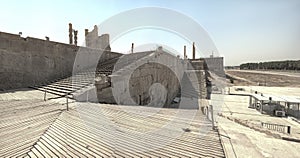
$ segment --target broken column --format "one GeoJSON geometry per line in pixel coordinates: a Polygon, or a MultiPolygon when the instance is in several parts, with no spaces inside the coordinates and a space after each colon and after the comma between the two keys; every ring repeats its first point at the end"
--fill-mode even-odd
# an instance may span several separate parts
{"type": "Polygon", "coordinates": [[[72,32],[73,34],[72,23],[69,23],[69,44],[73,44],[73,35],[72,32]]]}
{"type": "Polygon", "coordinates": [[[94,27],[93,31],[95,36],[98,37],[98,26],[96,25],[94,25],[94,27]]]}
{"type": "Polygon", "coordinates": [[[87,29],[85,29],[85,39],[86,47],[94,48],[99,49],[101,44],[97,42],[99,41],[98,37],[99,39],[98,34],[98,29],[97,25],[95,25],[93,30],[89,32],[89,30],[87,29]]]}
{"type": "Polygon", "coordinates": [[[193,42],[193,46],[192,51],[193,54],[191,55],[193,55],[193,59],[195,59],[195,42],[193,42]]]}
{"type": "Polygon", "coordinates": [[[85,43],[86,47],[90,47],[90,42],[91,44],[90,40],[89,35],[89,30],[87,29],[85,29],[85,43]]]}
{"type": "Polygon", "coordinates": [[[134,43],[132,43],[131,48],[131,53],[133,53],[134,45],[134,43]]]}
{"type": "Polygon", "coordinates": [[[77,40],[78,30],[74,30],[74,43],[76,47],[77,45],[77,40]]]}
{"type": "Polygon", "coordinates": [[[111,51],[111,49],[109,41],[109,34],[102,34],[101,36],[97,37],[95,44],[95,46],[96,48],[108,51],[111,51]]]}
{"type": "Polygon", "coordinates": [[[88,34],[88,29],[85,29],[85,36],[89,35],[88,34]]]}

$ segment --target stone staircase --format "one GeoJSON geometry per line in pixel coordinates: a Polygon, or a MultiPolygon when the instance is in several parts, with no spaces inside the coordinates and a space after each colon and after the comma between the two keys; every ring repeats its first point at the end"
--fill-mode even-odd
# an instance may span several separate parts
{"type": "Polygon", "coordinates": [[[99,62],[99,63],[96,69],[96,74],[95,71],[89,70],[82,72],[77,73],[72,75],[72,76],[66,78],[62,78],[49,82],[39,85],[31,86],[30,88],[36,89],[48,93],[53,94],[59,97],[64,97],[68,96],[68,98],[73,99],[74,99],[74,94],[77,93],[82,93],[87,89],[93,86],[94,86],[95,81],[95,77],[103,75],[106,76],[110,75],[112,72],[115,64],[119,59],[119,57],[117,57],[103,62],[99,62]]]}
{"type": "MultiPolygon", "coordinates": [[[[112,78],[117,78],[124,79],[124,76],[127,76],[132,72],[140,65],[151,62],[154,58],[156,60],[158,54],[153,51],[146,52],[130,54],[127,54],[101,62],[97,65],[96,72],[91,71],[81,72],[69,77],[62,79],[58,79],[54,81],[40,85],[33,86],[32,88],[37,89],[44,92],[53,94],[59,97],[67,97],[71,99],[75,99],[74,94],[83,100],[89,101],[86,96],[79,97],[81,95],[88,95],[89,91],[94,91],[96,90],[97,94],[94,94],[93,102],[98,101],[106,103],[115,103],[114,98],[112,92],[112,78]]],[[[180,80],[182,87],[181,92],[178,96],[189,98],[200,99],[205,99],[207,96],[205,70],[186,70],[181,81],[180,80]]]]}
{"type": "Polygon", "coordinates": [[[133,66],[134,63],[137,62],[141,62],[145,61],[147,57],[155,52],[153,51],[146,51],[148,52],[134,53],[130,54],[126,54],[120,57],[119,60],[114,67],[114,72],[120,71],[118,72],[130,71],[133,66]]]}
{"type": "Polygon", "coordinates": [[[77,91],[83,89],[92,85],[94,80],[94,73],[92,72],[82,72],[74,75],[73,76],[62,79],[58,79],[54,81],[43,84],[30,87],[31,88],[39,90],[44,92],[53,94],[58,96],[59,97],[64,97],[68,96],[69,98],[73,98],[72,94],[73,94],[77,91]]]}

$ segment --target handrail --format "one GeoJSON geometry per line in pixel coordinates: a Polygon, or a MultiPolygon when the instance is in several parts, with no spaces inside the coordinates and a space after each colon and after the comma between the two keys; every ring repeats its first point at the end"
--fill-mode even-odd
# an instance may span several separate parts
{"type": "Polygon", "coordinates": [[[214,116],[212,115],[214,115],[213,112],[214,112],[213,107],[212,105],[208,105],[210,106],[205,106],[202,111],[204,114],[205,116],[206,114],[207,119],[212,122],[212,129],[215,130],[216,129],[214,116]]]}
{"type": "MultiPolygon", "coordinates": [[[[225,147],[223,140],[222,141],[221,136],[227,138],[229,140],[232,150],[234,154],[235,158],[237,158],[237,156],[232,143],[231,139],[225,131],[223,128],[223,130],[226,135],[220,134],[219,129],[217,129],[218,134],[222,145],[224,150],[225,157],[228,156],[228,152],[225,147]]],[[[219,125],[218,128],[221,128],[219,125]]]]}

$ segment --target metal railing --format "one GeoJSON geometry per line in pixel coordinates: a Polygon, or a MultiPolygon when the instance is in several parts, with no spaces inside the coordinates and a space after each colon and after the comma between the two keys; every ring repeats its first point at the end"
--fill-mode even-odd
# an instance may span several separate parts
{"type": "MultiPolygon", "coordinates": [[[[67,95],[70,93],[66,93],[65,95],[66,101],[66,110],[69,111],[69,99],[72,99],[67,95]]],[[[44,91],[44,101],[47,101],[47,89],[45,86],[44,91]]]]}
{"type": "Polygon", "coordinates": [[[231,139],[225,131],[223,128],[222,130],[224,134],[221,134],[219,129],[218,127],[217,131],[222,145],[225,156],[226,157],[230,157],[228,156],[232,157],[232,155],[228,153],[233,153],[234,157],[237,158],[237,154],[236,153],[233,145],[231,139]],[[227,138],[230,144],[231,149],[230,151],[228,147],[226,150],[226,146],[224,140],[221,138],[227,138]],[[227,135],[224,135],[225,134],[227,135]]]}
{"type": "Polygon", "coordinates": [[[267,128],[267,129],[283,133],[287,133],[290,134],[291,132],[291,126],[281,125],[277,124],[267,123],[261,122],[261,126],[267,128]]]}
{"type": "Polygon", "coordinates": [[[207,119],[211,121],[212,123],[212,127],[213,131],[216,127],[215,127],[214,112],[213,107],[214,106],[210,105],[203,108],[203,113],[206,115],[207,119]]]}

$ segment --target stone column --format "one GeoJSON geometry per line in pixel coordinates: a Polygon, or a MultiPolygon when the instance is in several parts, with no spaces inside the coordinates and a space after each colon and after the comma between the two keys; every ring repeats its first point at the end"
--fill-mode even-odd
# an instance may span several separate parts
{"type": "Polygon", "coordinates": [[[134,47],[134,43],[132,43],[131,48],[131,53],[133,53],[134,47]]]}
{"type": "Polygon", "coordinates": [[[77,45],[77,40],[78,30],[74,30],[74,43],[76,47],[77,45]]]}
{"type": "Polygon", "coordinates": [[[186,45],[184,45],[184,59],[187,59],[186,50],[186,45]]]}
{"type": "Polygon", "coordinates": [[[89,35],[88,37],[89,31],[88,29],[85,29],[85,43],[86,47],[89,47],[90,46],[89,37],[88,39],[89,35]]]}
{"type": "Polygon", "coordinates": [[[195,43],[193,42],[192,54],[193,52],[192,56],[193,54],[193,59],[195,59],[195,43]]]}
{"type": "Polygon", "coordinates": [[[88,34],[88,29],[85,29],[85,36],[89,35],[88,34]]]}
{"type": "Polygon", "coordinates": [[[73,34],[72,23],[69,23],[69,44],[73,44],[73,35],[72,32],[73,34]]]}

